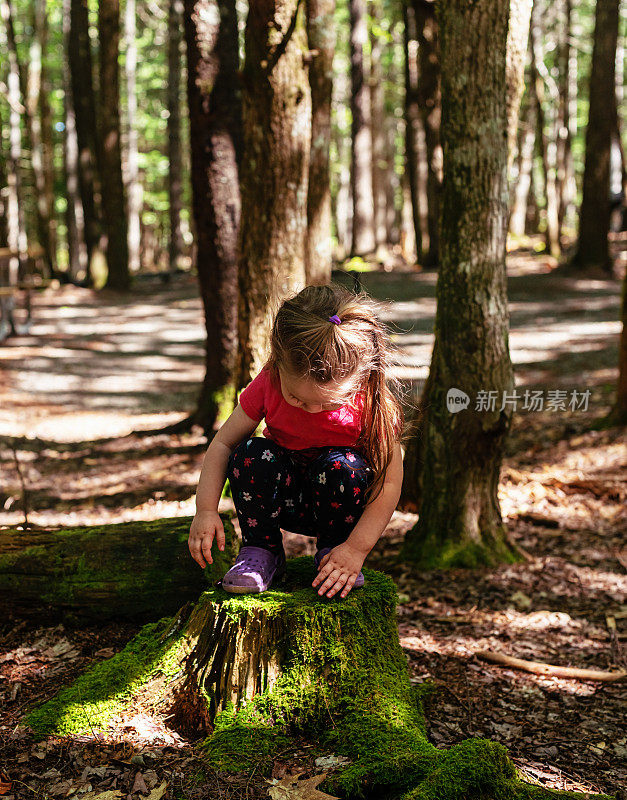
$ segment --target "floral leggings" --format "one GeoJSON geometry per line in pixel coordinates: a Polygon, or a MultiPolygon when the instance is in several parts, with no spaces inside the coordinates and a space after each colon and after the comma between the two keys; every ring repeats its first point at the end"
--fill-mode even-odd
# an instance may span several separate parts
{"type": "Polygon", "coordinates": [[[336,546],[346,540],[363,512],[365,492],[373,477],[373,470],[360,452],[352,447],[335,446],[311,448],[307,450],[290,450],[265,437],[254,437],[242,441],[232,452],[228,461],[226,477],[229,481],[242,535],[243,545],[253,545],[265,548],[277,554],[283,551],[281,529],[316,537],[318,549],[336,546]]]}

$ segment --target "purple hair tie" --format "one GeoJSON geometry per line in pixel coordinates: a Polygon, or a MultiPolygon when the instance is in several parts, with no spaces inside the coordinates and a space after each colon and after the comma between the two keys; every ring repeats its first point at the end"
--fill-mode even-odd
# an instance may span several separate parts
{"type": "Polygon", "coordinates": [[[341,323],[341,320],[337,314],[335,314],[327,318],[335,324],[338,325],[341,323]]]}

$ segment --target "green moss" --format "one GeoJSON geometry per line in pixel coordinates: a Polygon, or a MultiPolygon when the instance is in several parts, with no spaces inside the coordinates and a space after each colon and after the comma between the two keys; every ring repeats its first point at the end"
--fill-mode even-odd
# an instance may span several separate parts
{"type": "Polygon", "coordinates": [[[73,685],[62,690],[52,699],[26,715],[25,721],[38,734],[78,734],[107,729],[108,724],[114,715],[132,706],[133,695],[153,678],[161,676],[169,677],[181,668],[180,633],[168,636],[175,618],[166,617],[144,626],[140,632],[121,652],[89,669],[75,681],[73,685]]]}
{"type": "Polygon", "coordinates": [[[188,541],[191,517],[122,523],[99,526],[70,528],[50,534],[41,544],[11,551],[0,556],[0,591],[7,596],[33,598],[69,616],[102,620],[110,617],[149,620],[172,613],[186,600],[195,599],[217,577],[221,577],[232,564],[237,550],[237,542],[229,514],[222,514],[228,546],[221,552],[215,542],[212,551],[214,563],[201,570],[189,554],[188,541]]]}
{"type": "Polygon", "coordinates": [[[420,540],[414,532],[410,531],[405,540],[400,556],[401,560],[407,560],[422,570],[460,568],[468,568],[472,569],[496,565],[500,563],[515,563],[521,559],[508,544],[503,530],[503,538],[494,537],[490,543],[482,544],[466,539],[458,540],[448,539],[441,541],[436,540],[434,536],[430,536],[425,540],[420,540]]]}

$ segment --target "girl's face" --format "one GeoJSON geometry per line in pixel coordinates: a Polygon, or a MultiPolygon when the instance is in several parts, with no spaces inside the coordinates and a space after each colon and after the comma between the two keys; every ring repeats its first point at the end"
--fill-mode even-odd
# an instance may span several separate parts
{"type": "Polygon", "coordinates": [[[341,383],[319,384],[310,379],[299,378],[279,368],[281,388],[283,396],[288,404],[301,408],[309,413],[318,413],[322,411],[331,411],[339,409],[352,398],[355,392],[354,380],[349,378],[341,383]]]}

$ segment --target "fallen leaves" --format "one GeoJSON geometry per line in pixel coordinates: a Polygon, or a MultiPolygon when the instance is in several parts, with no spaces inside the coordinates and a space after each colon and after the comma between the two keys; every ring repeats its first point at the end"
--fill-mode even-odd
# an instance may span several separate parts
{"type": "Polygon", "coordinates": [[[316,788],[327,776],[326,772],[306,779],[298,780],[303,773],[302,772],[287,776],[279,782],[277,779],[265,780],[271,785],[268,791],[272,800],[341,800],[338,797],[321,792],[316,788]]]}

